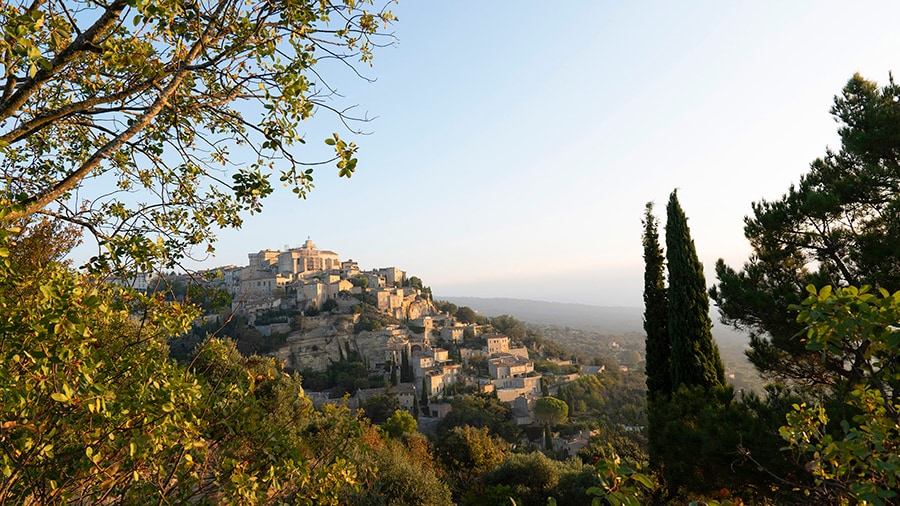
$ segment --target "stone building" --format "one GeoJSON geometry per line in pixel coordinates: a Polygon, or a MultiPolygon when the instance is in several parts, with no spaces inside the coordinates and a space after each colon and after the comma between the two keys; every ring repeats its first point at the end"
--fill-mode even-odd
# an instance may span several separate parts
{"type": "Polygon", "coordinates": [[[514,355],[504,353],[493,356],[488,360],[488,367],[490,375],[496,379],[524,376],[534,370],[534,365],[533,361],[514,355]]]}
{"type": "Polygon", "coordinates": [[[394,267],[389,267],[385,268],[374,269],[372,272],[384,278],[386,286],[393,286],[397,287],[401,286],[406,278],[405,272],[394,267]]]}
{"type": "Polygon", "coordinates": [[[284,252],[278,252],[277,259],[278,271],[281,275],[290,277],[301,278],[313,273],[332,270],[337,271],[343,267],[336,252],[325,250],[319,250],[309,238],[300,248],[294,248],[284,252]]]}

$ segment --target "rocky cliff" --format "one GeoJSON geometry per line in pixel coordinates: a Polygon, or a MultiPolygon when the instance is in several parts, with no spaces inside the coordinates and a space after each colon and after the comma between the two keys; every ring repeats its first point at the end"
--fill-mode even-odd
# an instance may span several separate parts
{"type": "MultiPolygon", "coordinates": [[[[286,366],[298,371],[308,368],[318,371],[325,371],[331,363],[336,362],[347,356],[348,351],[357,353],[371,364],[382,360],[389,344],[406,339],[409,333],[405,330],[367,332],[355,333],[354,326],[359,318],[359,314],[343,314],[335,315],[325,314],[320,316],[304,318],[300,329],[290,333],[287,338],[287,344],[274,353],[286,366]]],[[[408,320],[438,314],[432,301],[418,298],[408,305],[406,312],[408,320]]]]}

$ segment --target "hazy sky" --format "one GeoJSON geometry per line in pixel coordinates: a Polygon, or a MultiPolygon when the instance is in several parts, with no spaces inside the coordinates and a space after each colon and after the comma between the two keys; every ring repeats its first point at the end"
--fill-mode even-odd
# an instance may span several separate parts
{"type": "Polygon", "coordinates": [[[566,2],[403,1],[391,8],[400,19],[394,28],[397,44],[376,53],[371,85],[340,69],[329,69],[330,81],[347,98],[337,104],[359,104],[356,112],[378,118],[363,126],[371,135],[350,136],[323,113],[309,122],[306,138],[315,147],[333,130],[359,143],[359,168],[351,180],[339,179],[332,167],[316,170],[316,190],[304,201],[296,201],[288,191],[276,192],[261,215],[248,218],[242,231],[222,231],[216,256],[202,265],[247,264],[247,252],[300,246],[307,238],[367,268],[395,266],[423,279],[436,296],[513,297],[588,304],[640,306],[642,281],[641,218],[645,202],[653,200],[662,214],[669,194],[676,186],[710,285],[717,257],[739,266],[748,256],[742,221],[754,200],[778,198],[828,146],[837,147],[836,125],[828,111],[834,97],[854,72],[883,83],[900,58],[900,2],[722,2],[718,1],[566,2]]]}

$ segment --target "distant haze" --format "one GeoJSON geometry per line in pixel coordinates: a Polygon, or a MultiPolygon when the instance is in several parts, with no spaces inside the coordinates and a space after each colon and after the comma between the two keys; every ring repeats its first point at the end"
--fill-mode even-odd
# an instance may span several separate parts
{"type": "MultiPolygon", "coordinates": [[[[566,326],[606,334],[622,334],[630,332],[643,332],[643,307],[614,307],[506,298],[451,297],[435,296],[435,300],[446,300],[458,306],[468,306],[480,314],[490,317],[506,314],[527,323],[566,326]]],[[[714,308],[711,316],[713,320],[713,334],[717,341],[735,344],[748,342],[747,336],[718,322],[718,314],[714,308]]]]}

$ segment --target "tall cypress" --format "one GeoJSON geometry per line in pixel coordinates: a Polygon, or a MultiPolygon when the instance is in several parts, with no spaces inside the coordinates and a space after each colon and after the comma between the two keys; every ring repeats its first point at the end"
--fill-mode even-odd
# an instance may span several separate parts
{"type": "Polygon", "coordinates": [[[643,241],[645,268],[643,297],[645,306],[644,319],[647,386],[647,396],[649,401],[662,395],[668,397],[672,391],[672,380],[670,364],[671,348],[669,343],[667,297],[664,275],[665,258],[659,244],[658,221],[653,214],[653,202],[647,202],[645,211],[643,241]]]}
{"type": "Polygon", "coordinates": [[[680,385],[699,386],[708,389],[725,384],[724,367],[711,332],[711,321],[709,317],[709,305],[705,277],[687,223],[687,219],[678,201],[676,191],[672,192],[667,206],[666,241],[666,256],[668,267],[668,328],[671,356],[672,388],[677,389],[680,385]]]}
{"type": "Polygon", "coordinates": [[[405,347],[401,356],[400,381],[402,383],[406,383],[414,381],[413,370],[410,361],[409,354],[409,350],[405,347]]]}

